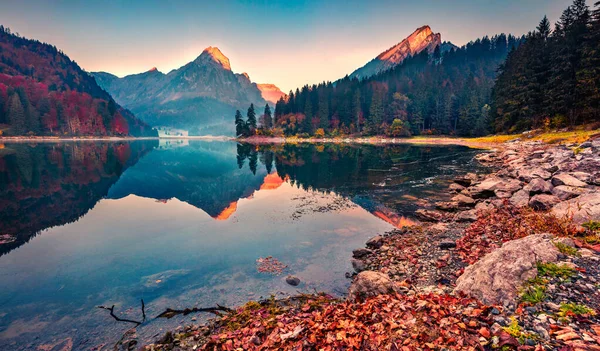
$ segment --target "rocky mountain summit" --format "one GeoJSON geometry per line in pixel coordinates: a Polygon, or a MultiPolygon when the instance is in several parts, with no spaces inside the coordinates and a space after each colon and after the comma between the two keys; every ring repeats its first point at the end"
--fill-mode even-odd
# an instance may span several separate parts
{"type": "Polygon", "coordinates": [[[208,47],[193,61],[166,74],[159,71],[155,68],[143,73],[130,75],[121,78],[105,72],[92,73],[99,85],[112,94],[116,101],[127,107],[143,120],[152,125],[188,129],[194,134],[210,134],[214,129],[222,133],[232,129],[231,117],[237,109],[245,109],[252,103],[263,106],[266,102],[257,84],[252,82],[247,73],[237,74],[232,71],[230,60],[216,47],[208,47]]]}
{"type": "Polygon", "coordinates": [[[361,79],[369,77],[390,69],[398,65],[408,57],[418,54],[425,50],[430,54],[434,52],[435,48],[439,46],[442,51],[447,51],[456,47],[450,43],[443,43],[441,37],[441,33],[433,33],[430,26],[426,25],[417,29],[404,40],[378,55],[377,57],[362,67],[354,71],[350,76],[361,79]]]}
{"type": "Polygon", "coordinates": [[[258,89],[261,91],[261,94],[263,98],[264,99],[270,103],[275,104],[276,104],[279,99],[283,97],[285,99],[288,95],[284,93],[275,85],[266,83],[268,84],[257,84],[258,89]]]}

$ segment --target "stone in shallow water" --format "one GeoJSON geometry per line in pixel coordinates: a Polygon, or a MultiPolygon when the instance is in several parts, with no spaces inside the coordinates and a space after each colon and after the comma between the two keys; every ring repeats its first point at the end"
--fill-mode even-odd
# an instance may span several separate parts
{"type": "Polygon", "coordinates": [[[301,282],[299,278],[291,275],[288,275],[286,278],[286,283],[293,286],[298,286],[300,283],[301,282]]]}
{"type": "Polygon", "coordinates": [[[366,242],[366,246],[369,248],[376,249],[380,248],[383,244],[384,240],[382,236],[378,235],[370,239],[366,242]]]}
{"type": "Polygon", "coordinates": [[[373,251],[369,249],[364,248],[360,248],[352,251],[354,259],[355,258],[360,258],[364,257],[373,253],[373,251]]]}

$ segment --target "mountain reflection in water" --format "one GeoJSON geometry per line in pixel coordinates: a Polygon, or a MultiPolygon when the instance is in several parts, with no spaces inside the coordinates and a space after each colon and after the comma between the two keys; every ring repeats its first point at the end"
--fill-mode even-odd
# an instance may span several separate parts
{"type": "MultiPolygon", "coordinates": [[[[211,306],[217,303],[230,306],[271,294],[318,290],[343,294],[349,281],[343,275],[350,270],[351,249],[362,246],[369,237],[412,222],[412,213],[420,206],[428,206],[457,174],[478,169],[472,159],[476,151],[458,146],[431,147],[404,145],[387,146],[345,145],[259,145],[186,140],[174,141],[23,143],[6,144],[0,151],[0,287],[0,349],[28,350],[71,342],[75,349],[86,349],[118,339],[126,327],[116,322],[94,306],[115,304],[121,312],[133,318],[140,298],[144,298],[148,314],[154,315],[169,307],[211,306]],[[256,269],[256,259],[268,256],[276,257],[289,267],[284,273],[299,276],[303,283],[297,288],[286,285],[284,277],[261,274],[256,269]]],[[[187,320],[160,321],[150,322],[137,332],[148,341],[162,329],[187,320]]]]}

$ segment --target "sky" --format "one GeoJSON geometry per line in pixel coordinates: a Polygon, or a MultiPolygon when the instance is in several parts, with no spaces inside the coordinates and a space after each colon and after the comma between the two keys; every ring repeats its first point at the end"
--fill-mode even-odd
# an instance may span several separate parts
{"type": "Polygon", "coordinates": [[[442,33],[442,39],[460,46],[479,37],[505,32],[521,35],[533,29],[545,14],[553,24],[572,0],[393,0],[376,0],[366,1],[344,0],[231,1],[225,0],[198,1],[68,0],[0,0],[0,23],[23,36],[54,44],[87,71],[105,71],[120,76],[143,72],[155,67],[166,73],[193,60],[208,46],[217,46],[230,59],[232,70],[237,73],[247,72],[253,82],[276,84],[285,92],[307,84],[336,80],[353,71],[406,37],[421,25],[429,24],[434,32],[442,33]]]}

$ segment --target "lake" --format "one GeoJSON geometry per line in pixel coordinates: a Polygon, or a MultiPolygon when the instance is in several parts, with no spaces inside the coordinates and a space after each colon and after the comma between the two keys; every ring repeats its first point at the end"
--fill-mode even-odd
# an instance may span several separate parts
{"type": "MultiPolygon", "coordinates": [[[[413,211],[447,198],[444,191],[454,176],[481,169],[473,157],[479,151],[460,146],[432,146],[398,145],[379,146],[330,144],[266,145],[256,146],[231,142],[163,139],[146,141],[15,143],[0,145],[0,350],[57,350],[71,345],[74,350],[108,350],[132,324],[115,322],[99,305],[115,306],[115,313],[124,318],[141,319],[140,300],[144,300],[149,319],[168,308],[209,307],[218,304],[233,307],[249,300],[305,292],[323,291],[342,297],[349,284],[351,251],[373,236],[414,222],[413,211]],[[282,272],[259,272],[257,260],[271,256],[286,266],[282,272]],[[289,273],[300,278],[300,286],[293,287],[284,280],[289,273]]],[[[137,330],[142,339],[150,340],[183,323],[209,316],[199,314],[149,321],[137,330]]]]}

